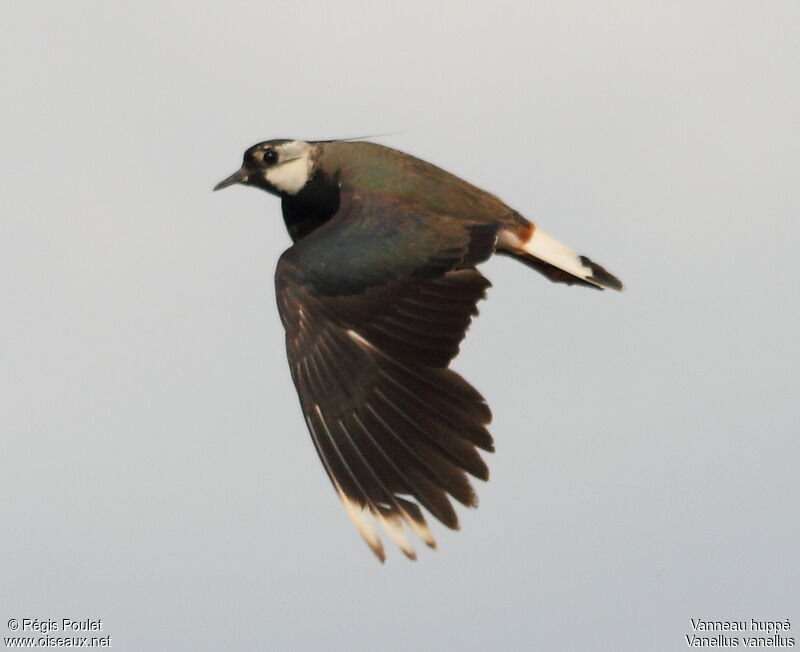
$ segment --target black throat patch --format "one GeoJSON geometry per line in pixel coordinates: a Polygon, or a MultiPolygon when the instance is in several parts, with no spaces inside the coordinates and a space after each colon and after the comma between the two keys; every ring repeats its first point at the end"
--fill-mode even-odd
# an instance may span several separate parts
{"type": "Polygon", "coordinates": [[[312,177],[296,195],[282,195],[282,212],[287,229],[293,241],[297,241],[310,233],[333,217],[339,209],[340,199],[340,191],[338,179],[338,173],[332,177],[325,174],[321,170],[317,170],[312,177]]]}

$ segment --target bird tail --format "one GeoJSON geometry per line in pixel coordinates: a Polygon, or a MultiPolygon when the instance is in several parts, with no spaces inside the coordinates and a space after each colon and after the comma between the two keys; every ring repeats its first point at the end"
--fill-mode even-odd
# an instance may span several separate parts
{"type": "Polygon", "coordinates": [[[577,254],[568,247],[546,233],[535,227],[532,223],[526,221],[522,224],[501,230],[498,235],[497,252],[514,258],[540,272],[553,281],[587,286],[599,289],[609,288],[620,291],[624,289],[622,282],[608,271],[585,256],[577,254]]]}

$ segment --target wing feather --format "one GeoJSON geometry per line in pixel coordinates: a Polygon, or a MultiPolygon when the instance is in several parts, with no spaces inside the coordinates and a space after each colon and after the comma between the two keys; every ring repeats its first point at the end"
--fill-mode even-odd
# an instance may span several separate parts
{"type": "MultiPolygon", "coordinates": [[[[386,555],[375,525],[379,525],[409,559],[417,558],[404,527],[432,548],[436,546],[421,507],[449,528],[458,529],[458,518],[450,499],[474,507],[478,501],[467,475],[486,480],[489,471],[477,449],[493,451],[493,441],[486,427],[492,415],[481,394],[448,367],[490,283],[472,266],[492,253],[496,228],[459,226],[436,251],[426,253],[405,239],[402,219],[394,221],[397,231],[371,241],[362,226],[336,229],[335,219],[302,239],[280,259],[276,276],[278,304],[285,329],[290,367],[313,444],[350,518],[374,554],[383,562],[386,555]],[[361,260],[357,252],[348,252],[342,240],[355,235],[360,247],[369,246],[369,255],[361,260]],[[414,246],[414,261],[403,260],[403,251],[414,246]],[[383,258],[379,247],[387,247],[383,258]]],[[[441,223],[436,237],[442,238],[441,223]]]]}

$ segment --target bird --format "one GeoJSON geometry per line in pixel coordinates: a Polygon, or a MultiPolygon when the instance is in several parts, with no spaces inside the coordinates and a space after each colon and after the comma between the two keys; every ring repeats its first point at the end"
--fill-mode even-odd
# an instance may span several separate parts
{"type": "Polygon", "coordinates": [[[478,504],[469,476],[487,481],[490,472],[479,451],[494,452],[494,441],[487,428],[493,414],[480,392],[449,367],[490,283],[476,268],[494,254],[509,256],[556,283],[622,291],[623,283],[601,266],[556,240],[492,194],[422,159],[367,140],[304,140],[276,139],[258,143],[245,150],[241,167],[214,187],[215,191],[237,184],[258,188],[280,198],[284,222],[293,243],[279,258],[275,274],[276,299],[285,334],[289,367],[312,442],[343,507],[368,546],[382,563],[386,557],[380,530],[410,559],[415,559],[414,536],[431,548],[437,547],[422,509],[452,530],[460,527],[452,499],[471,508],[478,504]]]}

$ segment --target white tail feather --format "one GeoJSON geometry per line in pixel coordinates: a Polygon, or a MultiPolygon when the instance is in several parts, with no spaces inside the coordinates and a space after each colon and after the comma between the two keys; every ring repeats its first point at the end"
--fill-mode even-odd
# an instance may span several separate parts
{"type": "Polygon", "coordinates": [[[526,252],[567,272],[585,280],[591,282],[592,270],[581,262],[579,255],[568,247],[541,230],[536,229],[531,238],[523,247],[526,252]]]}
{"type": "Polygon", "coordinates": [[[498,248],[507,250],[516,254],[526,254],[555,267],[585,282],[600,288],[607,287],[619,290],[623,289],[621,282],[601,267],[584,256],[580,255],[548,234],[536,228],[531,223],[530,230],[521,237],[518,233],[510,230],[501,231],[498,238],[498,248]]]}

